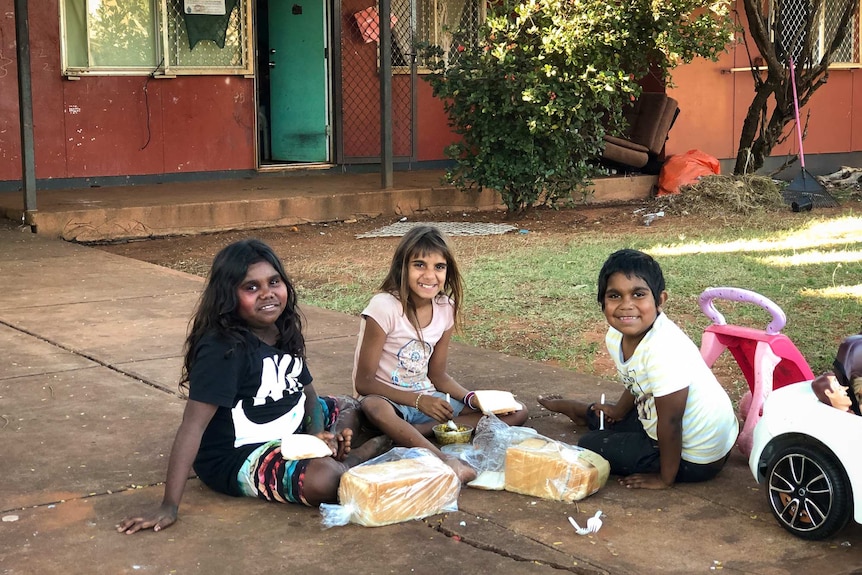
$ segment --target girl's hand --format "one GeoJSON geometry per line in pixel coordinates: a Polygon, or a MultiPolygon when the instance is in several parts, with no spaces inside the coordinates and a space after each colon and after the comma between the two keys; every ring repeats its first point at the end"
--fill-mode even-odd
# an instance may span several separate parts
{"type": "Polygon", "coordinates": [[[431,395],[423,395],[420,396],[418,403],[419,411],[439,422],[444,423],[453,417],[454,413],[451,405],[444,399],[431,395]]]}
{"type": "Polygon", "coordinates": [[[143,529],[152,529],[156,532],[168,527],[175,523],[177,518],[177,507],[163,503],[156,509],[141,515],[124,518],[117,526],[117,531],[131,534],[139,531],[143,529]]]}
{"type": "Polygon", "coordinates": [[[337,458],[339,451],[340,440],[333,433],[324,431],[314,435],[326,443],[330,448],[332,452],[332,456],[337,458]]]}
{"type": "Polygon", "coordinates": [[[659,490],[672,487],[664,482],[659,474],[634,474],[619,478],[619,484],[627,488],[659,490]]]}

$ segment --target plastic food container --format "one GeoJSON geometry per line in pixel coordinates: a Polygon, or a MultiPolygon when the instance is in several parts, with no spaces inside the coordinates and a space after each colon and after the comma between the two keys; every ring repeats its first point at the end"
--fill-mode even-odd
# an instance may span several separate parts
{"type": "Polygon", "coordinates": [[[445,424],[438,424],[433,427],[433,429],[437,443],[441,445],[446,445],[458,443],[469,443],[473,432],[473,428],[468,426],[459,426],[457,431],[452,430],[445,424]]]}

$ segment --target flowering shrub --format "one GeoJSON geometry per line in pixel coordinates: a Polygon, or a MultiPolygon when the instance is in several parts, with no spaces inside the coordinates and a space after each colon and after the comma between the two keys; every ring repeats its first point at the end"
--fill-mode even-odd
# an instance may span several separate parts
{"type": "MultiPolygon", "coordinates": [[[[446,173],[450,182],[461,188],[490,188],[499,191],[510,213],[519,212],[538,204],[553,204],[570,197],[573,190],[586,188],[603,170],[598,163],[606,130],[617,134],[624,126],[621,109],[640,94],[639,82],[651,69],[663,74],[680,62],[688,62],[696,56],[716,57],[728,42],[731,29],[726,0],[707,6],[700,0],[633,0],[618,2],[598,2],[591,0],[501,0],[488,6],[488,13],[476,44],[460,43],[458,31],[454,33],[458,54],[457,63],[442,67],[428,77],[435,95],[443,100],[451,127],[461,138],[445,151],[456,165],[446,173]]],[[[437,47],[426,47],[426,53],[441,53],[437,47]]]]}

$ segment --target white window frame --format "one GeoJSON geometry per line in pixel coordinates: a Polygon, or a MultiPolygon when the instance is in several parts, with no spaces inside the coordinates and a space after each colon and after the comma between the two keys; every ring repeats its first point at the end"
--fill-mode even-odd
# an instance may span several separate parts
{"type": "MultiPolygon", "coordinates": [[[[83,40],[79,24],[71,22],[66,8],[67,4],[82,2],[96,2],[100,0],[59,0],[60,19],[62,74],[67,77],[106,75],[116,76],[129,75],[151,75],[155,77],[172,77],[182,75],[234,75],[253,76],[254,70],[253,54],[252,11],[253,0],[238,0],[233,18],[237,19],[239,31],[235,34],[240,37],[233,43],[228,42],[222,50],[213,42],[204,40],[196,44],[194,49],[189,49],[188,44],[183,45],[176,34],[171,38],[171,30],[180,27],[185,31],[185,25],[178,7],[183,7],[183,0],[149,0],[152,18],[151,45],[154,55],[154,63],[147,65],[94,65],[90,63],[94,58],[89,44],[91,35],[84,30],[83,40]],[[199,48],[213,52],[224,50],[225,57],[238,53],[238,60],[228,65],[202,65],[198,63],[182,63],[182,58],[193,61],[193,52],[199,48]],[[86,64],[70,63],[70,42],[78,42],[77,51],[86,53],[86,64]]],[[[122,5],[123,0],[116,0],[116,5],[122,5]]]]}

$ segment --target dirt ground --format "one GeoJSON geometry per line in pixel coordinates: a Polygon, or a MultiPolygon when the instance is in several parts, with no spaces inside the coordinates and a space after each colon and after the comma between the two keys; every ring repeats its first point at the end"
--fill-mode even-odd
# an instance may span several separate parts
{"type": "MultiPolygon", "coordinates": [[[[379,277],[387,267],[398,238],[357,239],[357,235],[383,227],[399,220],[398,216],[382,216],[367,219],[158,239],[95,246],[105,251],[198,275],[205,276],[215,254],[228,243],[247,237],[257,237],[271,245],[281,257],[292,280],[300,288],[340,280],[332,274],[332,261],[343,262],[343,279],[359,276],[379,277]],[[318,263],[323,261],[330,263],[324,270],[318,263]]],[[[698,214],[674,215],[669,212],[645,225],[650,216],[664,208],[658,198],[643,202],[608,205],[586,205],[563,209],[537,209],[517,219],[507,219],[505,211],[483,212],[427,213],[412,217],[411,221],[508,223],[518,228],[519,232],[470,238],[452,237],[453,243],[460,262],[467,262],[471,257],[491,253],[519,241],[563,245],[579,234],[608,235],[666,233],[669,228],[682,235],[727,224],[726,220],[698,214]]],[[[740,388],[738,369],[731,361],[724,363],[721,358],[714,368],[719,378],[733,397],[740,388]]],[[[612,376],[612,364],[605,354],[598,354],[591,366],[580,366],[598,375],[612,376]]],[[[601,343],[606,327],[603,322],[597,322],[595,333],[586,333],[581,336],[601,343]]],[[[818,209],[817,216],[838,215],[843,209],[818,209]]],[[[510,329],[522,336],[525,326],[513,319],[510,329]]],[[[787,215],[805,217],[788,211],[787,215]]]]}
{"type": "MultiPolygon", "coordinates": [[[[359,240],[356,236],[399,221],[398,216],[379,216],[372,218],[325,223],[144,240],[93,246],[109,252],[203,276],[217,251],[229,243],[247,237],[257,237],[271,245],[282,258],[291,277],[300,283],[318,281],[314,276],[314,262],[339,258],[355,264],[369,258],[375,263],[387,260],[391,253],[387,246],[397,244],[398,238],[368,238],[359,240]]],[[[702,227],[704,218],[684,217],[679,218],[661,217],[650,226],[644,226],[645,215],[661,207],[649,202],[597,206],[581,206],[559,210],[538,209],[518,218],[507,218],[505,211],[441,213],[426,213],[411,217],[409,221],[476,222],[510,224],[527,233],[541,236],[546,241],[567,241],[574,235],[585,233],[621,234],[634,232],[647,233],[671,223],[683,233],[688,229],[702,227]]],[[[496,244],[511,242],[511,234],[470,239],[479,241],[480,247],[492,250],[496,244]]],[[[462,238],[452,238],[456,244],[462,238]]]]}

